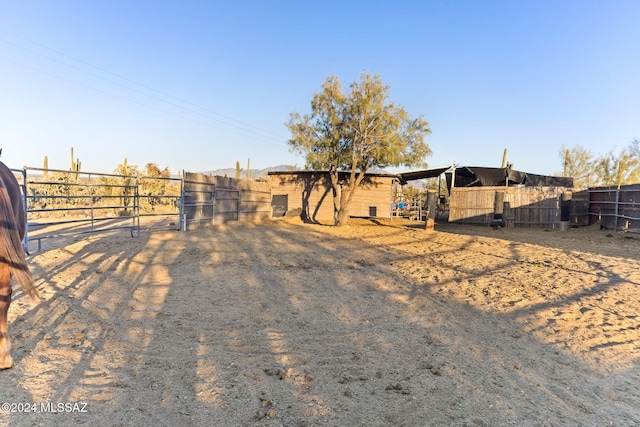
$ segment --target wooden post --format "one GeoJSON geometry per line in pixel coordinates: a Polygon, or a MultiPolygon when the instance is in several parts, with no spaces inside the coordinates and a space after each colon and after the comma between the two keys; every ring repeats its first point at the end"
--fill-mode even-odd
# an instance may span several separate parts
{"type": "Polygon", "coordinates": [[[514,213],[510,206],[510,202],[506,201],[505,201],[503,205],[503,217],[505,222],[505,226],[508,228],[514,228],[515,226],[515,220],[514,213]]]}
{"type": "Polygon", "coordinates": [[[490,225],[494,230],[498,227],[505,227],[504,216],[504,205],[505,191],[496,191],[494,198],[494,211],[493,218],[490,225]]]}
{"type": "Polygon", "coordinates": [[[452,189],[455,187],[455,176],[456,168],[457,166],[455,162],[453,162],[452,169],[451,190],[452,189]]]}
{"type": "Polygon", "coordinates": [[[426,209],[425,228],[427,230],[433,230],[434,228],[436,214],[438,194],[435,190],[428,190],[427,194],[426,205],[427,211],[426,209]]]}
{"type": "Polygon", "coordinates": [[[571,215],[572,205],[572,192],[564,192],[561,196],[561,214],[560,231],[564,232],[568,232],[568,227],[571,215]]]}
{"type": "Polygon", "coordinates": [[[494,206],[494,219],[502,219],[504,207],[504,201],[505,193],[502,191],[498,191],[495,193],[494,206]]]}

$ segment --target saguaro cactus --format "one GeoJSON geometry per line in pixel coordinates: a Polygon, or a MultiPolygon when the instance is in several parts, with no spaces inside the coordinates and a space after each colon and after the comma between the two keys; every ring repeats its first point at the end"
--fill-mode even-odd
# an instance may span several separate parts
{"type": "Polygon", "coordinates": [[[44,170],[43,175],[44,173],[44,178],[47,179],[48,177],[48,156],[45,155],[44,157],[44,161],[43,168],[44,170]]]}
{"type": "Polygon", "coordinates": [[[80,171],[80,167],[81,163],[78,157],[74,162],[74,149],[75,148],[71,147],[71,166],[70,171],[75,173],[76,180],[78,179],[78,175],[80,171]]]}
{"type": "Polygon", "coordinates": [[[239,161],[236,161],[236,167],[235,178],[239,180],[240,178],[241,180],[241,173],[243,169],[240,166],[240,165],[239,161]]]}

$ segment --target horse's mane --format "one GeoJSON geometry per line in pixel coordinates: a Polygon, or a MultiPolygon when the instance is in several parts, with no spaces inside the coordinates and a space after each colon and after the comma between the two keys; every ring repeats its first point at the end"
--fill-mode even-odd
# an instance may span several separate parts
{"type": "Polygon", "coordinates": [[[12,200],[11,194],[19,194],[19,190],[17,182],[11,171],[0,161],[0,262],[7,263],[12,275],[20,284],[28,295],[35,300],[41,300],[33,279],[27,265],[20,232],[23,228],[19,225],[15,214],[13,208],[22,209],[22,202],[18,197],[18,200],[12,200]]]}

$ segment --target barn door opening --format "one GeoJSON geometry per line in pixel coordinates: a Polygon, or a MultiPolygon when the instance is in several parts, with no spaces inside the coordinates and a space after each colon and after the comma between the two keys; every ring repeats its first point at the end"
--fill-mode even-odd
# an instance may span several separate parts
{"type": "Polygon", "coordinates": [[[281,217],[285,216],[285,215],[288,210],[288,195],[287,194],[283,195],[272,195],[272,217],[281,217]]]}

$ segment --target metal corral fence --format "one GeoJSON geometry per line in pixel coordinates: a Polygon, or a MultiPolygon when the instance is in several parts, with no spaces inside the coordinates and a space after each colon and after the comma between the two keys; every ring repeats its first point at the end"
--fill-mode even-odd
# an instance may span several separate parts
{"type": "Polygon", "coordinates": [[[41,251],[43,240],[88,233],[129,230],[132,237],[138,237],[141,229],[165,229],[188,230],[223,222],[262,219],[271,217],[271,189],[269,184],[217,176],[210,176],[185,172],[178,178],[171,178],[144,176],[130,176],[89,172],[80,172],[26,167],[22,169],[12,169],[21,187],[25,209],[27,213],[27,233],[23,242],[25,249],[29,253],[30,244],[37,243],[37,251],[41,251]]]}
{"type": "Polygon", "coordinates": [[[621,231],[640,233],[640,184],[634,184],[617,187],[590,188],[589,216],[591,225],[598,222],[606,229],[621,231]]]}
{"type": "Polygon", "coordinates": [[[59,170],[32,168],[25,168],[20,171],[22,187],[28,219],[25,243],[27,250],[30,242],[37,241],[37,250],[40,251],[43,239],[57,238],[70,235],[128,229],[132,236],[138,236],[141,228],[179,228],[180,210],[180,200],[182,189],[182,179],[142,176],[128,176],[88,172],[74,172],[59,170]]]}

